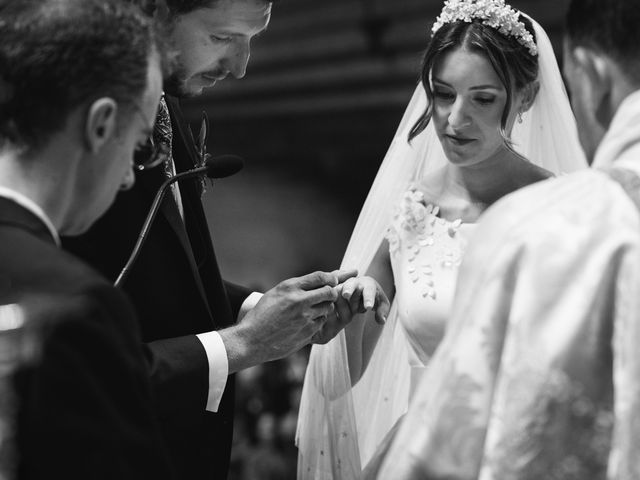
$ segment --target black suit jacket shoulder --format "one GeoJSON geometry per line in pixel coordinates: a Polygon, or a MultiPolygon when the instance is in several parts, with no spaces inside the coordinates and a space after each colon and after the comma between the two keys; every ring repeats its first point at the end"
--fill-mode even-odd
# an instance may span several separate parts
{"type": "Polygon", "coordinates": [[[125,298],[88,266],[56,247],[44,225],[31,213],[10,201],[0,198],[0,308],[13,313],[22,325],[11,341],[17,346],[12,381],[17,410],[8,417],[15,422],[18,478],[170,478],[156,420],[150,410],[152,398],[137,326],[131,308],[125,298]]]}

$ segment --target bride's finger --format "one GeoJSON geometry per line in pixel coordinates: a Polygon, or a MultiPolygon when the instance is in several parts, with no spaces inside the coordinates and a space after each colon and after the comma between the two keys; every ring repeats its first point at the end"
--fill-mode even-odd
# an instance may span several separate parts
{"type": "Polygon", "coordinates": [[[360,313],[364,313],[360,307],[362,294],[362,286],[358,285],[357,287],[348,300],[349,300],[349,306],[353,314],[360,313]]]}
{"type": "Polygon", "coordinates": [[[370,281],[365,284],[362,295],[362,303],[365,310],[372,310],[376,303],[377,290],[377,286],[374,281],[370,281]]]}
{"type": "Polygon", "coordinates": [[[349,300],[350,300],[354,292],[357,288],[358,286],[358,282],[354,279],[350,279],[346,281],[345,281],[343,285],[342,286],[342,290],[341,294],[344,299],[349,300]]]}
{"type": "Polygon", "coordinates": [[[375,321],[381,325],[385,324],[390,311],[390,304],[388,299],[385,293],[384,293],[380,287],[377,294],[377,299],[376,301],[377,305],[375,313],[375,321]]]}

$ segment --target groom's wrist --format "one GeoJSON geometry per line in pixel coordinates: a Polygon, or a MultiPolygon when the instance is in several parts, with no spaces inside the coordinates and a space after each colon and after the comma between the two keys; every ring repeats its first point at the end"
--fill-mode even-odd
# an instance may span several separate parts
{"type": "Polygon", "coordinates": [[[218,332],[221,338],[227,353],[229,375],[260,363],[251,357],[251,335],[241,323],[227,328],[218,332]]]}

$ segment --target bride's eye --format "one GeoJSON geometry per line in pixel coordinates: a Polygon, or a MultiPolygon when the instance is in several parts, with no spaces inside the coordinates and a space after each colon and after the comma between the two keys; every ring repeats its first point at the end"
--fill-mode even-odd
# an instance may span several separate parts
{"type": "Polygon", "coordinates": [[[482,105],[490,105],[494,103],[496,99],[496,98],[492,96],[484,96],[482,97],[476,97],[476,101],[482,105]]]}
{"type": "Polygon", "coordinates": [[[454,99],[455,95],[452,93],[444,90],[436,89],[434,92],[434,97],[441,100],[450,101],[454,99]]]}

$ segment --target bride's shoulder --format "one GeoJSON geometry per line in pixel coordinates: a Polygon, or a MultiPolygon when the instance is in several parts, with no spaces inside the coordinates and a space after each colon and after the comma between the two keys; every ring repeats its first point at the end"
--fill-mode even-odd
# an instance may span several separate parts
{"type": "Polygon", "coordinates": [[[521,188],[535,183],[555,177],[554,173],[544,168],[524,160],[519,169],[517,177],[517,188],[521,188]]]}

